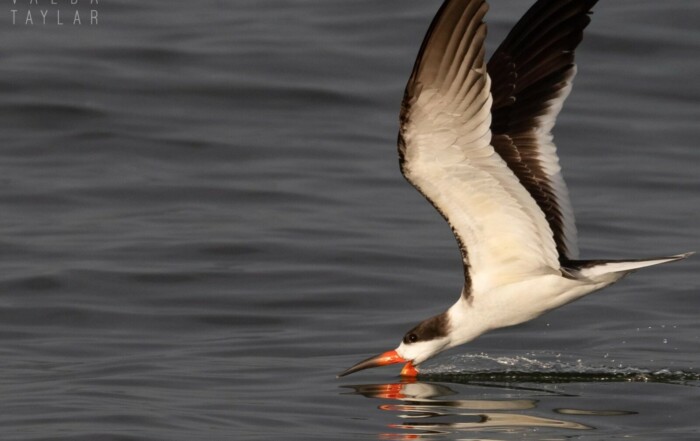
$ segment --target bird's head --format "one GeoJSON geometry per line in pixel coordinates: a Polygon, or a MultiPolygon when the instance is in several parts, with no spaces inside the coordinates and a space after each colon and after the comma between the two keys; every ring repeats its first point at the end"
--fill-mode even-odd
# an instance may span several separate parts
{"type": "Polygon", "coordinates": [[[415,367],[446,349],[450,346],[450,330],[449,317],[446,312],[423,321],[406,333],[399,346],[395,349],[367,359],[355,365],[337,376],[341,377],[365,369],[399,363],[407,363],[401,372],[401,376],[416,376],[418,372],[415,367]]]}

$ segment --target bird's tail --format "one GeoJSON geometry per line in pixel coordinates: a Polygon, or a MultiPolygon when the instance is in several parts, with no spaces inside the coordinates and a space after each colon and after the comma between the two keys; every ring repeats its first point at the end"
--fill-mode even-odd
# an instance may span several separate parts
{"type": "Polygon", "coordinates": [[[567,262],[563,268],[567,273],[576,278],[581,278],[593,280],[607,279],[608,278],[616,280],[622,278],[627,274],[641,268],[681,260],[691,256],[694,252],[687,253],[671,256],[647,259],[627,260],[580,260],[567,262]]]}

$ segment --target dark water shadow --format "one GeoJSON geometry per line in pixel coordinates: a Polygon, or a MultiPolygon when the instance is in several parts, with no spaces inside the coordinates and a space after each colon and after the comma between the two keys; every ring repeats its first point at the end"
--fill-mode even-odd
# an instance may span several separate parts
{"type": "Polygon", "coordinates": [[[567,371],[563,372],[511,371],[493,371],[454,373],[437,373],[421,375],[421,380],[466,384],[520,384],[524,383],[541,384],[592,383],[627,382],[663,383],[693,386],[698,387],[696,383],[700,381],[700,373],[679,371],[675,372],[667,371],[648,371],[636,369],[623,369],[619,370],[607,370],[580,372],[567,371]]]}
{"type": "Polygon", "coordinates": [[[617,409],[606,408],[604,399],[595,409],[561,405],[580,395],[560,390],[558,385],[581,383],[593,385],[600,383],[659,383],[697,387],[700,375],[692,373],[611,372],[592,373],[502,372],[481,372],[453,374],[435,374],[421,375],[420,381],[404,379],[397,383],[352,385],[342,386],[344,395],[357,395],[382,401],[377,407],[380,411],[392,413],[400,422],[388,424],[386,432],[377,434],[380,439],[425,439],[459,434],[491,440],[502,439],[515,439],[526,434],[529,439],[561,439],[579,436],[586,431],[597,430],[596,421],[600,420],[600,424],[609,424],[609,417],[621,417],[639,414],[639,408],[617,409]]]}

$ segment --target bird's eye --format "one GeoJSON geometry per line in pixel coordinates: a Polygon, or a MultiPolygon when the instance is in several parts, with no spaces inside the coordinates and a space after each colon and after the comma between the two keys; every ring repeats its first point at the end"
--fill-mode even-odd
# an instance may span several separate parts
{"type": "Polygon", "coordinates": [[[412,333],[411,334],[407,334],[404,339],[404,342],[407,343],[413,343],[417,341],[418,341],[418,337],[416,334],[412,333]]]}

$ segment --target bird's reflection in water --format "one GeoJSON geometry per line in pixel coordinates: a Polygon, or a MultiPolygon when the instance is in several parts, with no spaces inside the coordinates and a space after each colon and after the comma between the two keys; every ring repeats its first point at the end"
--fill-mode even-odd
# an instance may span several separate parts
{"type": "MultiPolygon", "coordinates": [[[[535,415],[539,400],[529,399],[474,399],[470,400],[450,399],[459,393],[444,384],[413,381],[407,381],[403,383],[344,386],[353,390],[348,393],[374,399],[392,400],[377,407],[381,410],[395,413],[404,422],[388,425],[392,429],[400,432],[380,434],[380,439],[423,439],[452,434],[456,432],[486,432],[490,441],[498,433],[511,435],[542,430],[543,439],[562,439],[553,436],[552,431],[543,429],[560,429],[578,431],[595,429],[593,427],[567,419],[549,418],[535,415]]],[[[561,412],[554,410],[558,414],[573,418],[579,415],[623,415],[635,412],[617,411],[613,412],[579,411],[570,409],[561,412]]],[[[506,396],[514,396],[517,392],[517,388],[505,387],[506,396]]],[[[479,396],[485,396],[484,391],[480,390],[479,396]]],[[[533,393],[531,388],[521,390],[533,393]]],[[[541,389],[540,393],[550,393],[541,389]]]]}

